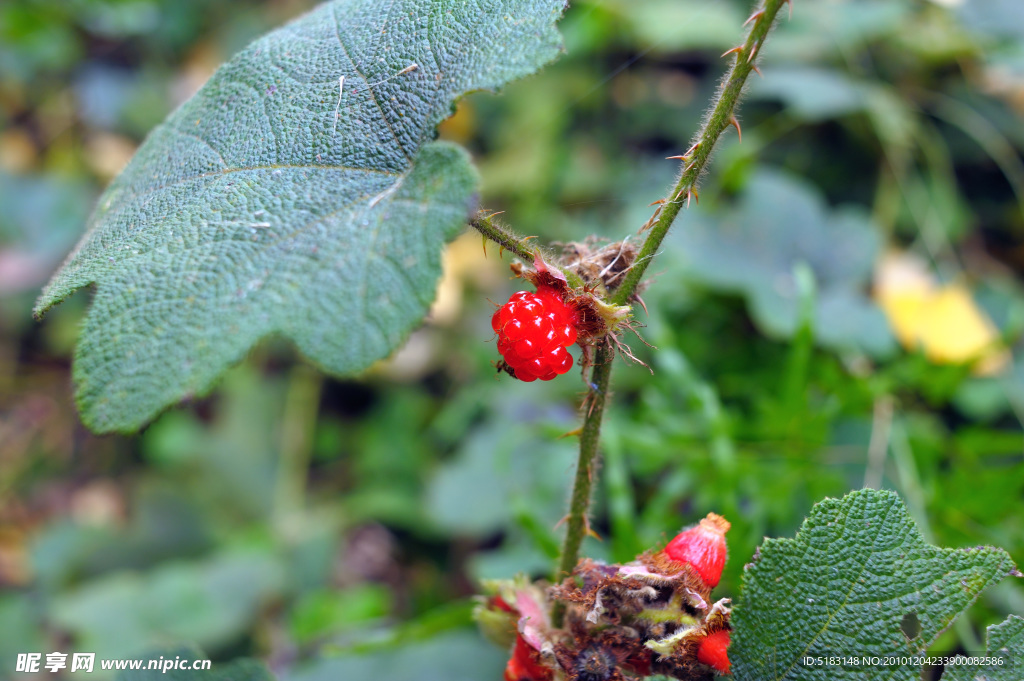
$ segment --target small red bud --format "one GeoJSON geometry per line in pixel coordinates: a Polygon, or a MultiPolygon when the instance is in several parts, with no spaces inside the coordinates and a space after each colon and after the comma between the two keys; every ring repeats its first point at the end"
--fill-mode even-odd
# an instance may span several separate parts
{"type": "Polygon", "coordinates": [[[664,555],[676,562],[690,564],[709,587],[714,587],[719,583],[726,558],[727,549],[724,535],[731,525],[724,517],[711,512],[699,524],[678,534],[664,549],[664,555]]]}
{"type": "Polygon", "coordinates": [[[495,595],[489,600],[489,604],[504,612],[511,613],[516,613],[517,611],[511,606],[499,595],[495,595]]]}
{"type": "Polygon", "coordinates": [[[552,681],[553,671],[539,662],[537,653],[530,646],[521,635],[516,637],[513,653],[505,668],[504,677],[505,681],[552,681]]]}
{"type": "Polygon", "coordinates": [[[697,654],[698,661],[714,668],[724,674],[730,674],[730,664],[727,652],[730,641],[730,632],[723,629],[709,635],[700,643],[697,654]]]}

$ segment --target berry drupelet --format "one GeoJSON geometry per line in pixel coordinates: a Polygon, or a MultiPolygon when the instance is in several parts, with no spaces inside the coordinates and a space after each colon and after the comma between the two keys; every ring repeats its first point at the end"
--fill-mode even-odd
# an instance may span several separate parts
{"type": "Polygon", "coordinates": [[[509,301],[495,312],[492,318],[492,328],[498,335],[497,347],[505,362],[517,378],[526,382],[537,380],[550,380],[569,371],[575,363],[566,348],[577,341],[576,316],[572,309],[566,305],[558,291],[552,287],[540,286],[536,292],[520,291],[512,295],[509,301]]]}

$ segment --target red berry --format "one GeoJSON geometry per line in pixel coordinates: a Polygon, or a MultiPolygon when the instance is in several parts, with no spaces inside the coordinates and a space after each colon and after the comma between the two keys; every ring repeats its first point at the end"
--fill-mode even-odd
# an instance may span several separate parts
{"type": "Polygon", "coordinates": [[[726,630],[720,630],[707,636],[700,644],[697,654],[698,661],[714,668],[724,674],[730,674],[730,664],[727,651],[730,641],[730,632],[726,630]]]}
{"type": "Polygon", "coordinates": [[[552,287],[540,287],[536,292],[520,291],[512,295],[508,302],[497,310],[492,317],[492,327],[498,335],[498,350],[517,378],[527,383],[538,379],[547,381],[569,371],[573,365],[573,357],[564,349],[577,341],[576,314],[565,303],[560,293],[552,287]]]}
{"type": "Polygon", "coordinates": [[[503,334],[508,340],[513,342],[524,339],[529,333],[529,328],[519,319],[513,318],[503,325],[503,334]]]}
{"type": "Polygon", "coordinates": [[[710,588],[719,583],[726,558],[727,549],[724,535],[730,527],[730,523],[720,515],[709,513],[699,524],[678,534],[664,549],[664,555],[673,561],[690,565],[710,588]]]}

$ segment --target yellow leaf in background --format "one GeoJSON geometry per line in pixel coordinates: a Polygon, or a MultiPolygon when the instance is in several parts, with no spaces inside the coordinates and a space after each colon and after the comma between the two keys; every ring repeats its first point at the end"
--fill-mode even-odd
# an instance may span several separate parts
{"type": "Polygon", "coordinates": [[[874,296],[886,315],[895,335],[903,346],[911,350],[921,349],[930,361],[942,364],[973,363],[974,374],[993,375],[1002,371],[1010,364],[1010,355],[1002,343],[995,325],[976,304],[966,286],[961,283],[939,285],[925,263],[915,256],[904,253],[892,253],[881,259],[876,270],[874,296]]]}
{"type": "Polygon", "coordinates": [[[463,144],[469,142],[477,132],[476,116],[472,105],[468,100],[463,99],[458,102],[454,113],[440,124],[438,131],[440,138],[463,144]]]}
{"type": "Polygon", "coordinates": [[[126,166],[136,151],[136,144],[131,140],[123,136],[105,132],[98,132],[88,136],[85,141],[85,159],[91,170],[104,181],[110,181],[126,166]]]}
{"type": "MultiPolygon", "coordinates": [[[[443,274],[438,286],[437,294],[428,317],[433,324],[449,325],[455,322],[461,312],[463,301],[463,290],[467,282],[471,282],[481,289],[496,288],[500,281],[495,266],[487,260],[480,234],[474,230],[470,230],[451,242],[444,251],[442,260],[443,274]]],[[[498,254],[498,247],[489,243],[492,258],[498,254]]]]}
{"type": "Polygon", "coordinates": [[[0,169],[13,173],[25,173],[31,170],[38,160],[38,151],[30,135],[24,129],[12,127],[0,134],[0,169]]]}
{"type": "MultiPolygon", "coordinates": [[[[450,326],[458,322],[464,303],[464,290],[468,284],[482,290],[492,290],[500,287],[502,277],[498,273],[502,270],[487,259],[479,233],[474,230],[469,230],[446,246],[442,259],[443,274],[438,284],[436,297],[427,317],[428,324],[413,332],[406,344],[388,358],[375,363],[369,371],[387,376],[394,380],[407,381],[419,380],[437,363],[443,338],[437,332],[437,327],[450,326]]],[[[497,258],[497,246],[491,244],[490,252],[492,259],[497,258]]],[[[492,312],[487,311],[487,320],[492,312]]]]}

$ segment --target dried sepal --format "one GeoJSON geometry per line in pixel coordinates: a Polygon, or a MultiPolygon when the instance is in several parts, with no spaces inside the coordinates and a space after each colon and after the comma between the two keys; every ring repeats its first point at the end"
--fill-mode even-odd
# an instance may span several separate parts
{"type": "Polygon", "coordinates": [[[511,270],[515,276],[525,279],[538,288],[548,288],[557,292],[567,307],[571,309],[576,321],[577,343],[583,347],[592,345],[609,334],[613,334],[628,320],[631,310],[630,306],[613,306],[604,302],[596,289],[588,284],[581,289],[570,287],[565,275],[559,268],[547,263],[538,251],[535,255],[532,269],[519,262],[512,263],[511,270]]]}
{"type": "MultiPolygon", "coordinates": [[[[485,626],[497,620],[504,641],[512,640],[512,655],[505,672],[506,681],[628,681],[661,674],[683,681],[711,681],[715,671],[729,673],[728,657],[730,601],[725,598],[711,604],[711,587],[690,561],[700,562],[701,554],[686,554],[687,561],[674,560],[664,549],[639,555],[635,561],[621,566],[583,558],[565,580],[544,590],[523,580],[487,583],[488,594],[478,606],[477,619],[485,626]],[[546,614],[556,601],[565,608],[562,627],[554,629],[546,614]]],[[[713,524],[712,534],[726,531],[728,523],[713,514],[704,520],[713,524]]],[[[679,535],[691,537],[692,527],[679,535]]]]}
{"type": "Polygon", "coordinates": [[[563,267],[579,276],[586,286],[605,295],[615,289],[634,264],[638,250],[636,246],[628,240],[600,245],[596,238],[591,237],[582,242],[571,242],[564,245],[560,260],[563,267]]]}

